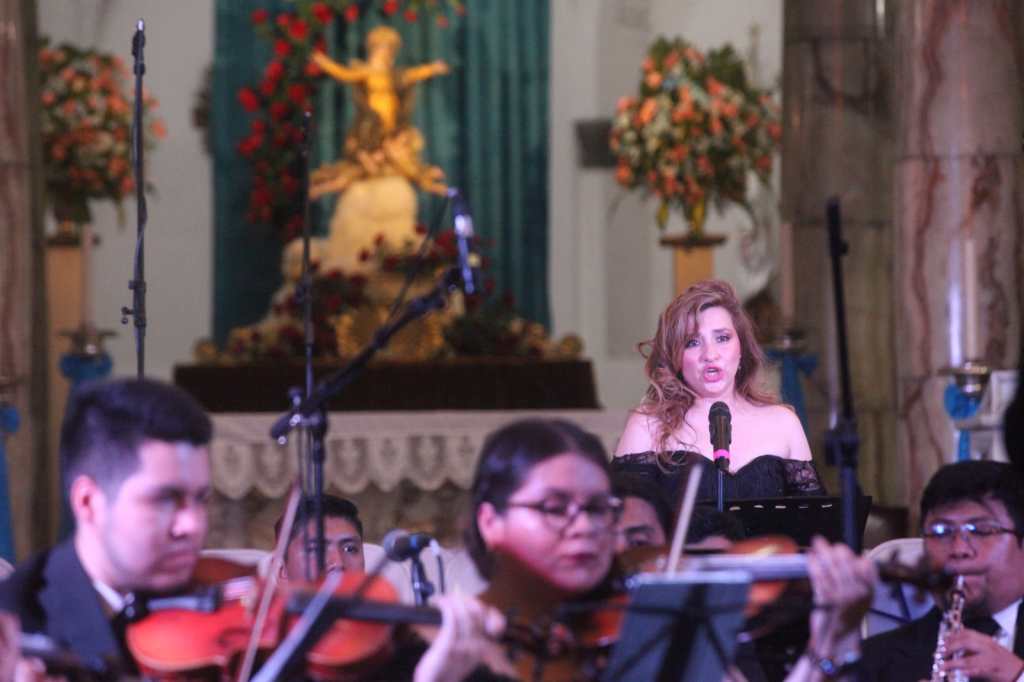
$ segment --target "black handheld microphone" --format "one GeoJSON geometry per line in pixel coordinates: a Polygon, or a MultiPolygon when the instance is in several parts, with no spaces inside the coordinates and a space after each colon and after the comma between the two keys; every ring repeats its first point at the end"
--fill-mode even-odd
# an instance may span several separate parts
{"type": "Polygon", "coordinates": [[[710,437],[714,453],[713,456],[715,464],[722,472],[727,471],[729,467],[729,447],[731,443],[731,413],[729,407],[724,402],[718,401],[711,406],[709,413],[709,427],[710,437]]]}
{"type": "Polygon", "coordinates": [[[388,558],[393,561],[400,562],[417,557],[420,552],[431,545],[435,541],[430,535],[423,533],[409,533],[400,529],[394,529],[386,534],[382,541],[382,546],[388,558]]]}
{"type": "Polygon", "coordinates": [[[451,187],[448,192],[453,202],[454,229],[457,239],[459,267],[463,283],[463,292],[468,295],[473,295],[478,292],[476,255],[472,252],[471,243],[474,236],[474,229],[471,214],[467,203],[459,190],[451,187]]]}

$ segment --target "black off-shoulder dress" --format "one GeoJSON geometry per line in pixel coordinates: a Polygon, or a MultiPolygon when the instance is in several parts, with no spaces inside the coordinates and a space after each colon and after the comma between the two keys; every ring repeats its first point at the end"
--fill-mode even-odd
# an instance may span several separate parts
{"type": "MultiPolygon", "coordinates": [[[[827,494],[812,461],[792,460],[766,453],[757,457],[737,471],[726,473],[724,480],[725,497],[732,500],[792,496],[818,496],[827,494]]],[[[612,472],[624,472],[641,475],[654,481],[664,492],[676,509],[681,499],[689,471],[696,462],[707,459],[699,453],[681,450],[672,452],[666,463],[659,464],[656,453],[650,451],[618,456],[611,461],[612,472]]],[[[697,498],[698,503],[713,504],[717,494],[717,469],[707,465],[702,471],[697,498]]]]}

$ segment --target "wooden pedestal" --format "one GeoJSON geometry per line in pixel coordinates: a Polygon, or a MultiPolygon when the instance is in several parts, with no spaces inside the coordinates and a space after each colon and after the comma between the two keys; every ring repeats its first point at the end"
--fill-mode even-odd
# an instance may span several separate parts
{"type": "Polygon", "coordinates": [[[709,279],[714,276],[714,269],[713,248],[725,242],[726,237],[719,235],[705,235],[697,237],[689,235],[666,235],[660,239],[660,244],[673,249],[673,259],[675,296],[679,296],[691,285],[702,280],[709,279]]]}

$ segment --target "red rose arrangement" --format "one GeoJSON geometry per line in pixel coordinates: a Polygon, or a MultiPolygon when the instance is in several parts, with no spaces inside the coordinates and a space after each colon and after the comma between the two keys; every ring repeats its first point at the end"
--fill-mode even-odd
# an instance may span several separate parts
{"type": "Polygon", "coordinates": [[[373,0],[369,2],[354,0],[295,0],[292,10],[272,16],[266,9],[253,10],[251,20],[256,32],[273,44],[273,58],[264,68],[260,82],[240,89],[237,94],[238,100],[244,110],[252,115],[248,132],[238,144],[237,150],[251,165],[252,179],[246,215],[250,222],[273,225],[284,243],[300,235],[303,221],[301,194],[301,156],[303,112],[311,108],[318,84],[323,76],[319,68],[308,60],[313,48],[325,50],[324,35],[326,27],[333,21],[355,22],[361,18],[361,12],[375,13],[383,20],[410,22],[433,19],[441,28],[449,25],[448,13],[464,14],[465,10],[463,0],[373,0]]]}

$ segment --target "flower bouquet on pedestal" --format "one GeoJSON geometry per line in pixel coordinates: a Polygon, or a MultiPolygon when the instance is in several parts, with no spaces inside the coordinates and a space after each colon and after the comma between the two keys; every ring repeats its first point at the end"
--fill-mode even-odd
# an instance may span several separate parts
{"type": "MultiPolygon", "coordinates": [[[[47,197],[57,220],[83,224],[90,221],[89,199],[111,200],[118,204],[135,190],[131,159],[132,108],[127,85],[128,73],[120,57],[64,44],[53,47],[43,46],[39,52],[40,92],[40,126],[43,145],[43,165],[47,197]]],[[[156,99],[144,93],[144,141],[149,149],[166,134],[164,123],[155,116],[156,99]]]]}
{"type": "Polygon", "coordinates": [[[703,54],[681,38],[659,38],[651,47],[644,62],[638,95],[621,98],[613,124],[609,146],[618,160],[616,180],[627,188],[643,187],[660,199],[656,223],[664,229],[671,208],[681,209],[690,227],[687,237],[698,241],[704,238],[703,227],[708,201],[720,209],[731,201],[749,210],[746,198],[749,172],[768,184],[772,170],[772,157],[782,135],[778,107],[767,92],[748,83],[742,60],[729,45],[703,54]]]}

